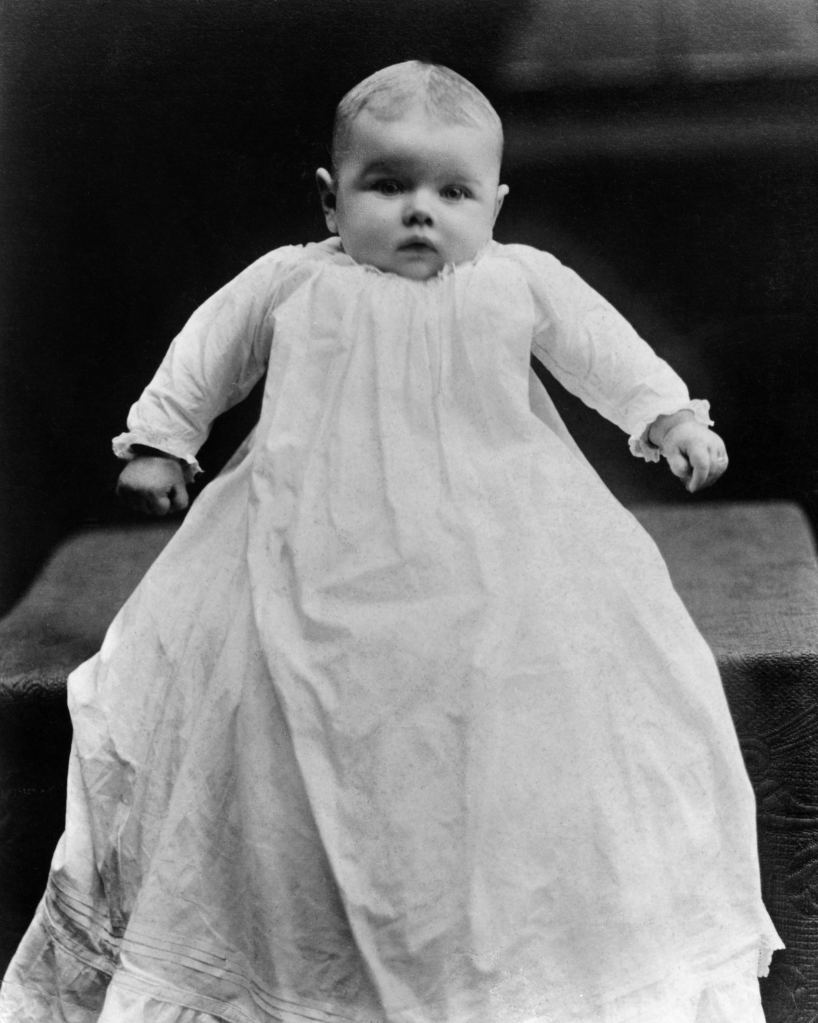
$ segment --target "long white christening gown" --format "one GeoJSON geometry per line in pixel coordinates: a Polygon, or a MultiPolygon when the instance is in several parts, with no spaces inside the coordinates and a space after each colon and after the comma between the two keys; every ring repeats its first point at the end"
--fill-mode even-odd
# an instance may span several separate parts
{"type": "Polygon", "coordinates": [[[213,419],[268,372],[260,422],[223,473],[203,491],[179,531],[116,618],[98,655],[73,672],[68,689],[74,730],[66,825],[43,901],[6,977],[0,1008],[3,1023],[753,1023],[762,1019],[756,976],[779,941],[760,899],[753,798],[713,657],[681,605],[654,544],[583,460],[542,390],[529,394],[531,349],[561,382],[631,434],[634,453],[647,453],[642,435],[655,416],[687,407],[706,420],[706,409],[603,300],[551,256],[523,246],[492,244],[475,260],[420,283],[356,264],[332,241],[276,250],[251,266],[196,311],[130,415],[119,453],[138,441],[179,456],[192,465],[213,419]]]}

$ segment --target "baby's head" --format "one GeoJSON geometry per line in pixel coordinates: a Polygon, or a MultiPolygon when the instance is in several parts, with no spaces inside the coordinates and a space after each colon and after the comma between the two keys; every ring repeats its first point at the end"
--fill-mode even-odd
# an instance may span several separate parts
{"type": "Polygon", "coordinates": [[[411,61],[383,68],[353,88],[337,107],[333,137],[332,172],[319,168],[317,180],[328,228],[339,235],[345,251],[358,262],[422,281],[437,274],[445,265],[470,261],[491,239],[493,226],[508,187],[499,183],[503,138],[501,121],[488,100],[471,83],[446,67],[411,61]]]}

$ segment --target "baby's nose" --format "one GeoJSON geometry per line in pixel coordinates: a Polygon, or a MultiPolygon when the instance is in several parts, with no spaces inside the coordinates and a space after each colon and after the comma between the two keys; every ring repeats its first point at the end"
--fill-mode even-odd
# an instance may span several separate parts
{"type": "Polygon", "coordinates": [[[403,219],[405,226],[431,226],[433,222],[433,215],[431,198],[424,191],[418,190],[408,193],[404,210],[403,219]]]}

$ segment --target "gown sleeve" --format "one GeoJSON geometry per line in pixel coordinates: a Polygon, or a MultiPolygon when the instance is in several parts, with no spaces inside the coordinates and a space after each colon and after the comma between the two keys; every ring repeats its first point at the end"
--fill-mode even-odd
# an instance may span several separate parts
{"type": "Polygon", "coordinates": [[[175,456],[184,463],[188,480],[200,472],[196,454],[208,436],[214,419],[246,396],[265,371],[272,342],[272,320],[269,313],[276,301],[284,272],[302,250],[297,246],[287,246],[273,251],[255,262],[214,294],[197,309],[174,340],[153,378],[129,412],[126,431],[113,439],[113,449],[116,456],[130,461],[134,456],[134,444],[151,447],[175,456]]]}
{"type": "Polygon", "coordinates": [[[698,422],[711,426],[708,401],[690,398],[686,385],[664,360],[660,358],[615,309],[576,274],[550,255],[529,246],[505,246],[509,253],[521,266],[529,282],[535,309],[535,324],[532,345],[532,352],[565,388],[629,434],[629,445],[632,453],[649,461],[659,461],[659,452],[647,439],[648,429],[658,416],[689,408],[698,422]]]}

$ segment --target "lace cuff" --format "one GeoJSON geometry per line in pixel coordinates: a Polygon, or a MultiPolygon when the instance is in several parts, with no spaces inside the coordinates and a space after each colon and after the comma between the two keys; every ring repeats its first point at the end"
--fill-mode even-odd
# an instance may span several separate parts
{"type": "Polygon", "coordinates": [[[680,411],[688,410],[693,413],[694,420],[702,425],[709,427],[713,425],[713,421],[710,416],[710,406],[709,401],[700,399],[693,399],[682,406],[668,411],[656,413],[649,421],[641,421],[637,425],[629,439],[629,447],[632,454],[650,462],[659,462],[661,455],[660,449],[649,441],[648,434],[651,427],[659,415],[670,415],[680,411]]]}
{"type": "Polygon", "coordinates": [[[128,461],[132,460],[135,456],[133,445],[142,445],[159,450],[181,461],[186,482],[191,482],[202,470],[196,458],[182,448],[178,441],[171,438],[145,432],[125,432],[112,439],[112,450],[116,457],[128,461]]]}

